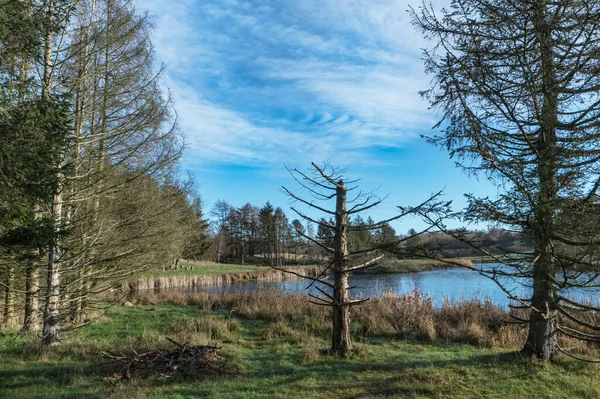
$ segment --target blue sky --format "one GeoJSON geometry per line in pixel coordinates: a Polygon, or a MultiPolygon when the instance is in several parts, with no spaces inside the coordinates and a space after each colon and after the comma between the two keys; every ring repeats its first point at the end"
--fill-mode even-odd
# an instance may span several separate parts
{"type": "MultiPolygon", "coordinates": [[[[370,212],[375,219],[393,216],[395,205],[416,205],[434,192],[445,188],[445,198],[464,206],[463,194],[495,195],[495,188],[484,179],[467,178],[444,152],[427,144],[419,135],[429,134],[438,117],[418,95],[418,91],[428,88],[430,79],[423,72],[420,49],[428,45],[409,23],[408,2],[389,0],[137,0],[137,9],[150,11],[155,27],[153,39],[158,59],[165,65],[165,83],[173,95],[181,129],[185,133],[189,146],[183,166],[193,173],[208,212],[216,200],[223,199],[239,207],[247,202],[261,206],[268,200],[281,207],[292,217],[288,199],[280,191],[281,184],[293,189],[295,185],[283,165],[306,170],[312,161],[348,167],[348,176],[361,179],[361,185],[366,191],[378,188],[381,196],[389,195],[386,204],[370,212]]],[[[421,221],[411,219],[393,224],[399,233],[422,226],[421,221]]],[[[436,7],[450,2],[437,0],[436,7]]]]}

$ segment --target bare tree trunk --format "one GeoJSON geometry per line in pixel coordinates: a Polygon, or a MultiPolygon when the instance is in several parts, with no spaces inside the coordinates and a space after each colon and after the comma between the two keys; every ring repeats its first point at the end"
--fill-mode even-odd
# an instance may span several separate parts
{"type": "Polygon", "coordinates": [[[85,266],[81,266],[78,272],[77,283],[77,289],[74,307],[73,310],[73,320],[79,322],[83,322],[84,318],[84,311],[86,304],[87,289],[87,285],[86,272],[88,268],[85,266]]]}
{"type": "Polygon", "coordinates": [[[558,351],[557,322],[557,310],[553,308],[552,291],[549,278],[550,274],[547,267],[541,266],[534,277],[532,306],[536,309],[531,311],[527,340],[522,352],[527,355],[534,356],[545,362],[552,360],[558,351]]]}
{"type": "Polygon", "coordinates": [[[4,287],[5,294],[4,309],[4,321],[5,325],[9,326],[12,324],[14,316],[15,299],[14,284],[14,266],[10,265],[6,265],[6,283],[4,287]]]}
{"type": "MultiPolygon", "coordinates": [[[[42,97],[47,100],[49,97],[51,86],[51,78],[53,66],[52,61],[52,35],[50,31],[45,32],[44,50],[44,65],[42,87],[42,97]]],[[[48,0],[47,4],[48,8],[47,18],[52,18],[54,11],[54,5],[53,0],[48,0]]]]}
{"type": "MultiPolygon", "coordinates": [[[[57,242],[57,238],[54,237],[49,248],[47,276],[47,295],[44,313],[44,321],[42,337],[43,344],[50,346],[59,344],[60,314],[59,315],[60,305],[60,264],[61,252],[57,242]]],[[[51,87],[51,76],[53,67],[52,60],[52,41],[51,32],[47,32],[45,38],[44,65],[44,74],[42,88],[42,97],[48,100],[51,87]]],[[[63,197],[62,177],[59,171],[59,183],[55,194],[53,198],[52,209],[55,233],[60,227],[62,215],[63,197]]],[[[53,18],[54,6],[53,0],[48,0],[48,18],[53,18]]]]}
{"type": "MultiPolygon", "coordinates": [[[[29,261],[26,268],[25,283],[25,299],[24,316],[23,329],[27,331],[36,331],[40,329],[39,306],[39,272],[38,267],[33,261],[29,261]]],[[[26,89],[25,91],[29,68],[28,63],[24,61],[21,66],[21,85],[19,95],[19,104],[22,104],[25,100],[26,89]]],[[[35,218],[39,218],[39,206],[35,204],[34,209],[35,218]]],[[[37,258],[39,254],[39,250],[31,250],[29,255],[37,258]]],[[[24,0],[24,6],[29,13],[29,0],[24,0]]]]}
{"type": "Polygon", "coordinates": [[[222,248],[223,236],[223,230],[221,227],[221,231],[220,234],[218,250],[217,255],[217,263],[221,262],[220,261],[222,248]]]}
{"type": "Polygon", "coordinates": [[[32,261],[27,264],[26,274],[25,301],[24,316],[23,329],[29,331],[37,331],[40,329],[39,306],[39,269],[32,261]]]}
{"type": "Polygon", "coordinates": [[[243,265],[245,261],[245,256],[244,258],[245,252],[244,239],[242,236],[241,241],[241,264],[243,265]]]}
{"type": "Polygon", "coordinates": [[[334,278],[333,319],[332,346],[332,352],[343,356],[352,348],[350,333],[349,301],[348,290],[348,276],[349,254],[347,247],[347,235],[348,223],[346,209],[346,189],[341,181],[336,189],[336,218],[335,239],[334,278]]]}
{"type": "MultiPolygon", "coordinates": [[[[60,344],[59,332],[60,328],[60,289],[61,275],[60,264],[61,252],[56,239],[54,239],[49,251],[47,285],[47,297],[42,338],[44,344],[50,346],[60,344]]],[[[54,218],[55,229],[60,228],[62,208],[62,187],[59,187],[59,192],[55,195],[52,208],[52,214],[54,218]]]]}

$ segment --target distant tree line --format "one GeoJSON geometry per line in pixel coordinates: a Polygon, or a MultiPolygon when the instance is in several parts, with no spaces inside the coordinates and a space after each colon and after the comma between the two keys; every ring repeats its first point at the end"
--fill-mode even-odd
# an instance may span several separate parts
{"type": "MultiPolygon", "coordinates": [[[[404,252],[410,258],[412,253],[423,252],[416,248],[424,249],[440,258],[482,257],[482,251],[488,253],[498,255],[504,255],[512,253],[517,254],[525,253],[531,250],[531,244],[520,234],[497,228],[491,228],[487,231],[468,231],[464,230],[463,234],[466,239],[462,240],[458,239],[453,235],[442,232],[433,232],[420,235],[406,241],[401,252],[404,252]]],[[[416,234],[416,230],[410,229],[406,237],[410,237],[416,234]]]]}
{"type": "MultiPolygon", "coordinates": [[[[290,220],[281,207],[275,207],[268,201],[262,208],[248,203],[238,208],[223,200],[218,200],[211,210],[212,222],[212,242],[210,257],[217,262],[262,264],[273,266],[288,264],[303,264],[319,262],[327,258],[327,254],[308,238],[313,238],[331,248],[334,237],[331,230],[323,227],[328,221],[322,218],[321,224],[308,221],[303,222],[298,219],[290,220]]],[[[368,248],[397,240],[396,232],[388,223],[376,229],[366,231],[357,229],[349,232],[348,239],[350,247],[357,249],[368,248]]],[[[372,218],[363,219],[359,214],[349,220],[350,226],[373,225],[372,218]]]]}
{"type": "MultiPolygon", "coordinates": [[[[324,226],[334,221],[321,218],[314,223],[297,219],[290,220],[282,208],[273,206],[269,201],[261,207],[247,203],[240,207],[236,207],[224,200],[218,200],[210,212],[212,222],[210,251],[206,251],[204,246],[199,252],[205,254],[196,256],[195,260],[211,260],[224,263],[261,264],[272,266],[317,263],[327,259],[327,255],[323,249],[308,238],[312,238],[328,247],[333,247],[334,237],[332,231],[324,226]]],[[[405,234],[398,234],[387,222],[375,229],[361,229],[361,227],[374,225],[372,217],[364,218],[360,215],[353,215],[349,221],[349,226],[353,227],[348,233],[348,247],[354,250],[361,250],[375,247],[387,255],[385,260],[413,258],[424,249],[440,258],[481,257],[481,248],[493,254],[503,254],[507,252],[522,253],[528,251],[529,246],[519,234],[497,228],[491,228],[487,231],[474,231],[466,232],[470,239],[469,243],[442,232],[431,232],[417,235],[416,230],[411,229],[405,234]]]]}

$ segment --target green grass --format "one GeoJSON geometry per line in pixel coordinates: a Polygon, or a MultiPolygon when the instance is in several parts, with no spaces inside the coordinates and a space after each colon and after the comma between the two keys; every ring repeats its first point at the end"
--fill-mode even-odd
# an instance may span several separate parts
{"type": "MultiPolygon", "coordinates": [[[[241,273],[263,270],[273,270],[265,265],[256,265],[226,264],[210,262],[196,262],[182,261],[179,269],[168,269],[165,271],[148,271],[143,273],[138,276],[140,278],[154,278],[168,276],[212,276],[226,274],[241,273]]],[[[373,273],[403,273],[416,272],[438,268],[448,267],[448,265],[438,261],[425,259],[384,259],[375,266],[364,270],[362,273],[368,274],[373,273]]],[[[286,266],[286,268],[296,269],[304,267],[314,267],[314,265],[307,265],[305,266],[286,266]]],[[[479,262],[482,258],[472,258],[473,262],[479,262]]]]}
{"type": "Polygon", "coordinates": [[[326,337],[304,333],[288,326],[283,321],[271,323],[264,321],[236,317],[225,311],[204,312],[193,306],[146,305],[113,308],[103,321],[65,335],[63,346],[50,351],[41,350],[36,337],[0,331],[0,397],[5,398],[154,398],[385,398],[589,398],[600,397],[600,383],[597,366],[565,360],[553,365],[544,365],[524,359],[513,351],[502,349],[482,349],[466,345],[430,345],[404,340],[372,339],[357,343],[355,352],[347,359],[330,358],[325,351],[329,344],[326,337]],[[138,379],[123,384],[104,378],[113,374],[117,369],[99,355],[102,350],[148,349],[169,346],[164,336],[182,339],[188,337],[199,343],[218,343],[223,345],[222,354],[237,372],[230,376],[195,378],[179,376],[172,379],[138,379]]]}

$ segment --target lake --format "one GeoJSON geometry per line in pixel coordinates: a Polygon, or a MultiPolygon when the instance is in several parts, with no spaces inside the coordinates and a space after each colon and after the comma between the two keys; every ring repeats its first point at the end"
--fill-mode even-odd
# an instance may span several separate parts
{"type": "MultiPolygon", "coordinates": [[[[494,304],[504,307],[508,307],[509,301],[506,294],[497,286],[495,282],[471,270],[459,268],[445,268],[412,273],[392,274],[359,274],[350,276],[350,286],[357,286],[352,291],[352,298],[362,298],[366,297],[377,298],[388,292],[398,295],[406,294],[416,291],[432,297],[437,306],[441,306],[444,297],[450,300],[467,299],[490,299],[494,304]]],[[[310,281],[302,279],[277,282],[267,282],[255,281],[240,283],[235,283],[217,287],[196,287],[195,291],[226,292],[245,292],[268,289],[295,294],[305,293],[310,281]]],[[[504,279],[504,284],[515,294],[526,297],[530,289],[513,279],[504,279]]],[[[577,300],[590,298],[596,301],[600,298],[599,289],[593,291],[575,290],[569,292],[569,296],[577,300]]],[[[486,264],[485,268],[491,268],[498,265],[486,264]]],[[[309,292],[317,294],[313,287],[309,292]]]]}

